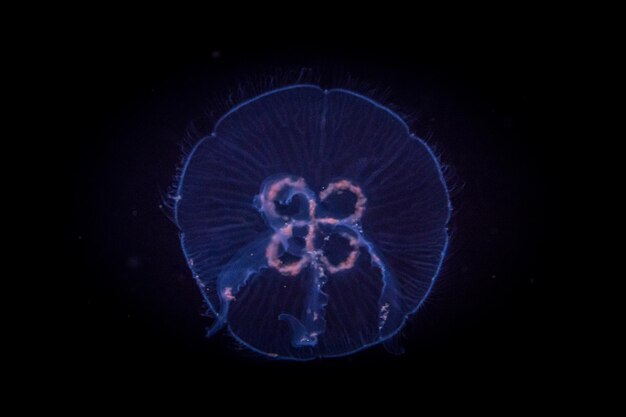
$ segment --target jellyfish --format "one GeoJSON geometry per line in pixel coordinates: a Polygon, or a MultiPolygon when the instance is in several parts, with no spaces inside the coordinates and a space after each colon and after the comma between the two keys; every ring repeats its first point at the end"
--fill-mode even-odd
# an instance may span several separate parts
{"type": "Polygon", "coordinates": [[[451,210],[448,192],[439,162],[427,144],[411,133],[403,119],[386,107],[363,95],[344,89],[325,90],[316,85],[295,85],[266,92],[235,107],[217,121],[211,134],[200,140],[186,158],[175,194],[174,214],[186,260],[215,320],[207,335],[226,330],[246,348],[271,358],[298,360],[347,355],[392,339],[425,301],[440,271],[448,243],[447,225],[451,210]]]}

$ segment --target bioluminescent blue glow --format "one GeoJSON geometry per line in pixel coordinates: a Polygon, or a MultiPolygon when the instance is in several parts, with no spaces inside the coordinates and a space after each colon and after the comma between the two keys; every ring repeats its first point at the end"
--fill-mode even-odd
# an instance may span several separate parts
{"type": "Polygon", "coordinates": [[[409,316],[417,311],[428,295],[439,272],[448,244],[447,224],[451,210],[447,188],[438,161],[426,144],[411,133],[401,117],[371,99],[347,90],[324,90],[314,85],[297,85],[267,92],[234,108],[217,122],[212,134],[200,140],[186,159],[175,197],[175,216],[188,265],[216,319],[208,335],[227,329],[243,345],[269,357],[298,360],[346,355],[387,340],[400,331],[409,316]]]}

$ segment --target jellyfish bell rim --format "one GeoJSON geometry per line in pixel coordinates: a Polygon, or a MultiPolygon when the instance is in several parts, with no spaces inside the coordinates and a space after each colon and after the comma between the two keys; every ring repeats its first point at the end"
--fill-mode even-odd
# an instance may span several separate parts
{"type": "Polygon", "coordinates": [[[307,89],[316,90],[327,96],[334,93],[341,93],[360,99],[385,112],[400,123],[409,139],[417,140],[426,151],[435,165],[437,176],[445,197],[446,204],[443,243],[438,262],[427,288],[421,299],[412,310],[405,313],[399,325],[385,336],[381,336],[376,340],[349,351],[332,354],[315,354],[308,357],[300,357],[279,355],[261,350],[244,341],[241,337],[234,332],[229,323],[225,322],[231,336],[244,346],[254,352],[273,359],[295,361],[307,361],[319,358],[329,358],[349,355],[382,343],[396,336],[404,327],[406,323],[422,306],[431,293],[435,283],[439,277],[449,245],[450,238],[447,227],[452,214],[452,206],[449,189],[444,178],[444,174],[440,161],[431,148],[423,139],[412,133],[406,121],[394,111],[370,98],[356,92],[341,88],[325,89],[313,84],[296,84],[274,89],[246,100],[233,107],[217,120],[210,135],[201,137],[186,156],[178,178],[174,199],[174,220],[179,230],[179,234],[182,250],[193,277],[200,289],[204,299],[215,317],[220,317],[220,312],[210,299],[206,291],[205,286],[200,280],[187,252],[185,240],[185,233],[182,228],[179,215],[179,206],[183,198],[183,187],[189,165],[199,147],[206,141],[218,138],[217,132],[223,121],[242,108],[261,99],[286,91],[300,89],[307,89]]]}

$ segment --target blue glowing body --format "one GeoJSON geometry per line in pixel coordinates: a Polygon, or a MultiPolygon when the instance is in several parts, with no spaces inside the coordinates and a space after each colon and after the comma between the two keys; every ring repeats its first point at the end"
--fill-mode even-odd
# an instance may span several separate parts
{"type": "Polygon", "coordinates": [[[175,198],[175,218],[181,232],[182,246],[195,279],[216,319],[209,335],[225,326],[236,339],[254,351],[271,357],[298,360],[345,355],[384,341],[396,334],[425,300],[439,272],[448,245],[447,224],[451,210],[447,188],[438,161],[425,143],[410,133],[406,124],[394,113],[364,96],[345,90],[323,90],[313,85],[297,85],[268,92],[236,107],[218,121],[212,134],[199,142],[186,159],[175,198]]]}

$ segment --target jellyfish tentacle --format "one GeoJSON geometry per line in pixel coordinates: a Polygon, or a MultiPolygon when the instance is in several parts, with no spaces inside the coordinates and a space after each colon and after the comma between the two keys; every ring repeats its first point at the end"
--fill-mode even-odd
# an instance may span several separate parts
{"type": "Polygon", "coordinates": [[[301,320],[292,315],[283,313],[278,316],[279,320],[284,320],[289,324],[292,335],[292,345],[295,347],[310,346],[316,346],[319,337],[325,332],[326,322],[324,315],[324,309],[328,302],[328,295],[322,290],[327,280],[327,276],[316,260],[313,267],[309,268],[309,273],[313,275],[310,292],[304,310],[301,315],[301,320]]]}
{"type": "Polygon", "coordinates": [[[264,236],[243,247],[232,259],[217,277],[217,286],[220,304],[217,319],[208,330],[207,334],[210,336],[216,333],[227,323],[230,304],[235,301],[237,293],[244,287],[251,277],[258,273],[263,268],[267,267],[266,249],[271,239],[269,235],[265,234],[264,236]]]}

